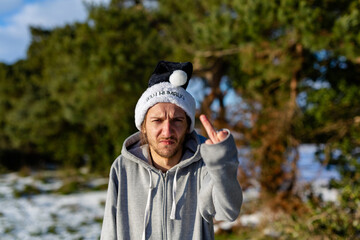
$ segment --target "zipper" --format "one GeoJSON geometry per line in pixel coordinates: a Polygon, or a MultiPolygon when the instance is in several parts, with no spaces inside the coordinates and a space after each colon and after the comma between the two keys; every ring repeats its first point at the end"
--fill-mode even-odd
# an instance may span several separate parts
{"type": "Polygon", "coordinates": [[[163,239],[167,239],[167,199],[167,188],[168,176],[167,172],[164,173],[162,173],[161,172],[164,183],[163,186],[164,186],[163,197],[163,231],[163,239]]]}

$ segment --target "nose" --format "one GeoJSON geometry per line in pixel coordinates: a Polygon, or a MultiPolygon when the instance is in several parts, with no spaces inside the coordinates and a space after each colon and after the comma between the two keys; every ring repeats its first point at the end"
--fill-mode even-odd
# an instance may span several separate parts
{"type": "Polygon", "coordinates": [[[170,137],[172,133],[171,122],[169,120],[165,120],[163,123],[162,129],[162,133],[163,137],[170,137]]]}

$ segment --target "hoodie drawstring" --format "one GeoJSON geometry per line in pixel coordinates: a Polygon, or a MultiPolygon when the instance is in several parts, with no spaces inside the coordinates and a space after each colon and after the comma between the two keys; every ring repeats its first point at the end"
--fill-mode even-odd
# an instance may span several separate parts
{"type": "Polygon", "coordinates": [[[176,206],[176,196],[177,180],[177,176],[179,168],[177,168],[175,174],[173,182],[173,189],[172,193],[173,197],[172,207],[170,217],[171,220],[175,220],[176,206]]]}
{"type": "Polygon", "coordinates": [[[149,184],[149,188],[147,202],[145,210],[144,228],[143,233],[142,240],[145,240],[146,238],[146,229],[149,221],[150,215],[151,204],[153,184],[152,186],[152,177],[151,170],[149,169],[147,169],[150,177],[149,184]]]}
{"type": "MultiPolygon", "coordinates": [[[[149,184],[148,196],[145,210],[144,227],[142,238],[142,240],[145,240],[146,238],[146,229],[149,222],[151,205],[152,193],[153,186],[152,181],[152,177],[151,170],[149,169],[147,169],[150,177],[149,184]]],[[[179,168],[177,168],[175,172],[175,174],[173,182],[173,189],[172,193],[173,199],[171,212],[170,217],[171,220],[175,220],[176,206],[176,196],[177,180],[177,176],[179,168]]]]}

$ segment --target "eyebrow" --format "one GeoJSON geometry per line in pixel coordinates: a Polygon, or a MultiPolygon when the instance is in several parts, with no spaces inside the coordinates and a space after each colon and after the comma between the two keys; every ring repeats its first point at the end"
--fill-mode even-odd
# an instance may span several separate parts
{"type": "MultiPolygon", "coordinates": [[[[160,115],[155,114],[153,115],[149,115],[149,118],[152,119],[160,119],[164,118],[165,115],[164,114],[160,114],[160,115]]],[[[170,118],[172,119],[185,119],[186,117],[186,116],[175,114],[175,115],[170,118]]]]}
{"type": "Polygon", "coordinates": [[[171,119],[176,119],[174,118],[179,119],[185,119],[187,117],[183,116],[175,116],[171,119]]]}

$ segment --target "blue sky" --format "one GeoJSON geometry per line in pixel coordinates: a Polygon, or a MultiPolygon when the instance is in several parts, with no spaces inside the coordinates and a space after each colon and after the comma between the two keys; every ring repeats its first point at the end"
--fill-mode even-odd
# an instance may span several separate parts
{"type": "Polygon", "coordinates": [[[111,0],[0,0],[0,62],[11,64],[18,60],[26,57],[26,51],[30,42],[29,26],[39,26],[48,28],[52,28],[56,26],[62,26],[65,24],[77,21],[85,21],[87,14],[83,2],[103,3],[107,3],[111,0]]]}

